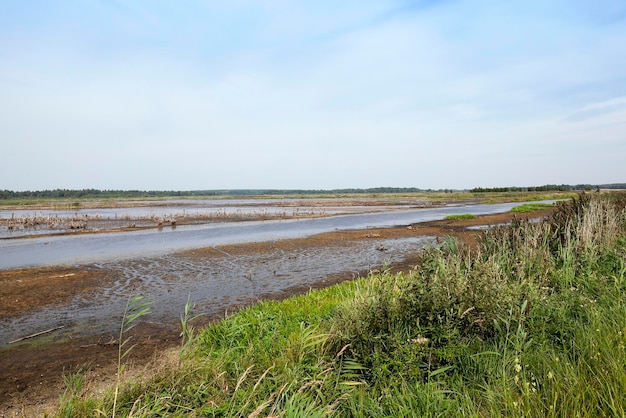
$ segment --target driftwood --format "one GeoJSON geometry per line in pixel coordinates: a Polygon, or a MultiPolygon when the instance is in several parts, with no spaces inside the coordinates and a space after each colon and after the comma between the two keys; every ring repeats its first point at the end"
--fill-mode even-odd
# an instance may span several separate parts
{"type": "Polygon", "coordinates": [[[28,339],[32,338],[45,334],[64,328],[66,326],[60,326],[53,328],[43,331],[33,334],[23,337],[17,339],[12,341],[8,342],[8,344],[12,344],[15,343],[28,339]]]}

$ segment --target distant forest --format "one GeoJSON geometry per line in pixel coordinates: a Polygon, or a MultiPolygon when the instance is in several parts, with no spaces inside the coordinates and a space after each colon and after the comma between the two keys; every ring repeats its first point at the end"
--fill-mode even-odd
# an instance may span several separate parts
{"type": "Polygon", "coordinates": [[[599,189],[626,189],[626,183],[615,183],[611,184],[605,184],[593,185],[589,184],[567,185],[564,184],[560,185],[548,185],[528,187],[507,187],[485,188],[478,187],[470,190],[470,192],[475,193],[504,192],[537,192],[560,191],[589,191],[599,189]]]}
{"type": "MultiPolygon", "coordinates": [[[[272,196],[314,194],[375,194],[398,193],[437,192],[456,192],[468,190],[404,188],[390,187],[378,187],[374,188],[360,189],[355,188],[326,190],[316,189],[307,190],[303,189],[250,189],[216,190],[174,191],[110,190],[86,189],[74,190],[62,189],[35,191],[20,191],[0,190],[0,200],[19,199],[109,198],[192,197],[239,196],[248,196],[267,195],[272,196]]],[[[592,185],[588,184],[570,185],[548,185],[533,187],[506,187],[486,188],[478,187],[468,191],[472,193],[508,192],[524,192],[573,191],[593,190],[598,188],[607,189],[626,189],[626,183],[616,183],[614,184],[592,185]]]]}
{"type": "Polygon", "coordinates": [[[39,199],[52,198],[56,199],[71,198],[123,198],[178,197],[205,197],[228,196],[251,196],[268,195],[272,196],[318,194],[350,194],[359,193],[363,194],[382,193],[412,193],[430,191],[416,188],[404,188],[380,187],[379,188],[359,189],[316,190],[294,189],[237,189],[178,191],[153,191],[131,190],[109,190],[87,189],[74,190],[62,189],[35,191],[20,191],[0,190],[0,199],[39,199]]]}

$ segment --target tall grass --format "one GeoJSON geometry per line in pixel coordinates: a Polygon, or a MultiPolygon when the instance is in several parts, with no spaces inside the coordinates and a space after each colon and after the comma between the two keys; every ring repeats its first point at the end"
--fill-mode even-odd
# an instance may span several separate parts
{"type": "MultiPolygon", "coordinates": [[[[442,246],[423,251],[419,265],[409,272],[394,275],[385,269],[360,279],[279,302],[265,302],[242,311],[199,332],[184,352],[178,369],[165,371],[147,382],[129,384],[120,394],[116,409],[120,415],[145,416],[181,415],[198,416],[464,416],[487,417],[495,416],[568,417],[626,416],[626,249],[626,198],[622,195],[608,199],[584,194],[569,202],[559,204],[551,217],[540,223],[519,222],[484,232],[478,248],[466,248],[448,237],[442,246]]],[[[110,398],[86,402],[79,415],[97,415],[97,410],[109,410],[110,398]]]]}
{"type": "MultiPolygon", "coordinates": [[[[377,400],[390,386],[404,390],[410,384],[415,398],[433,396],[442,387],[447,391],[439,397],[444,404],[432,415],[447,414],[449,408],[471,416],[517,415],[530,416],[626,416],[626,402],[618,395],[626,390],[626,345],[625,285],[624,281],[626,246],[623,198],[607,201],[582,194],[578,199],[560,205],[550,219],[539,224],[518,221],[509,227],[502,227],[486,232],[478,250],[440,248],[427,251],[419,268],[409,274],[376,276],[359,288],[353,302],[339,311],[337,326],[338,344],[352,343],[348,355],[363,363],[367,372],[361,376],[370,387],[368,395],[377,400]]],[[[398,412],[392,399],[390,409],[368,411],[365,415],[384,415],[398,412]]],[[[421,409],[421,414],[430,415],[429,411],[421,409]]],[[[358,415],[357,410],[350,410],[350,415],[358,415]]]]}

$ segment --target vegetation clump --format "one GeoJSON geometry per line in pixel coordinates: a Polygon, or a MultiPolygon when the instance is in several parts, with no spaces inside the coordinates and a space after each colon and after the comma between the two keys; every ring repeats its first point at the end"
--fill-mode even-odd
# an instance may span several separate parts
{"type": "Polygon", "coordinates": [[[454,215],[449,215],[444,218],[447,220],[456,220],[471,219],[475,219],[476,217],[476,215],[470,214],[452,214],[454,215]]]}
{"type": "MultiPolygon", "coordinates": [[[[551,216],[539,224],[520,220],[484,232],[477,248],[465,247],[448,237],[441,246],[424,251],[421,262],[408,273],[393,274],[386,270],[372,272],[369,276],[280,302],[265,302],[242,311],[201,331],[183,351],[179,368],[166,370],[148,381],[128,384],[117,397],[117,413],[135,416],[419,416],[626,416],[626,265],[626,195],[581,195],[572,201],[559,203],[551,216]]],[[[102,399],[74,400],[70,416],[111,415],[112,395],[102,399]]]]}
{"type": "Polygon", "coordinates": [[[533,212],[552,208],[555,205],[544,203],[526,203],[512,208],[510,212],[519,213],[529,213],[533,212]]]}

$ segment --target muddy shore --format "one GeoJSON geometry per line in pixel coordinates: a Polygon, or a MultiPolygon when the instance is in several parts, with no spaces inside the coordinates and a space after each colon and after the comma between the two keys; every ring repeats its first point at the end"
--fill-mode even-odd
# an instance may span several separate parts
{"type": "MultiPolygon", "coordinates": [[[[19,416],[38,416],[55,408],[64,389],[62,376],[80,370],[88,371],[86,388],[98,392],[115,378],[118,345],[115,337],[108,334],[57,341],[54,337],[55,331],[10,345],[0,351],[0,417],[19,416]]],[[[0,318],[34,311],[45,306],[65,303],[78,295],[89,295],[94,293],[106,279],[106,272],[87,269],[46,267],[0,271],[0,287],[2,295],[0,302],[0,318]]],[[[345,243],[362,240],[378,240],[426,235],[437,236],[454,235],[469,245],[475,245],[478,231],[467,229],[472,226],[495,225],[510,221],[515,216],[522,218],[538,218],[546,216],[550,211],[542,211],[529,214],[516,214],[508,213],[480,216],[474,219],[435,221],[394,228],[329,232],[305,238],[274,242],[273,247],[280,246],[302,249],[345,243]]],[[[136,328],[138,334],[134,336],[137,347],[133,350],[130,360],[133,372],[137,374],[143,374],[149,365],[163,361],[164,354],[180,345],[180,323],[167,324],[147,322],[136,328]]],[[[312,288],[320,288],[351,279],[368,272],[349,271],[321,279],[313,286],[291,288],[275,294],[262,295],[267,299],[281,299],[305,292],[312,288]]],[[[261,253],[268,250],[268,243],[255,243],[219,248],[230,253],[261,253]]],[[[397,271],[406,270],[417,263],[417,254],[391,266],[397,271]]],[[[211,257],[215,248],[195,250],[185,256],[192,257],[211,257]]],[[[220,318],[203,318],[196,326],[220,318]]],[[[242,306],[233,305],[229,310],[231,312],[242,306]]],[[[256,302],[250,299],[247,304],[256,302]]]]}

